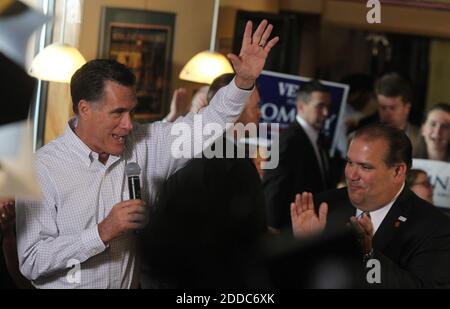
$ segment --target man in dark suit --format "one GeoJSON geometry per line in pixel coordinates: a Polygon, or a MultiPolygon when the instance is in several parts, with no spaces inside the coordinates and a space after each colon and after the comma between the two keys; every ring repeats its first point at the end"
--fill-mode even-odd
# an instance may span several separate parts
{"type": "Polygon", "coordinates": [[[272,170],[266,170],[263,182],[267,205],[267,211],[269,226],[275,229],[290,228],[289,206],[297,193],[306,191],[316,193],[332,188],[334,184],[329,176],[330,163],[327,153],[319,143],[319,133],[323,126],[328,115],[331,102],[331,97],[327,88],[318,81],[314,80],[303,84],[300,89],[297,98],[297,119],[281,134],[280,141],[279,166],[272,170]]]}
{"type": "Polygon", "coordinates": [[[402,130],[384,124],[374,124],[358,130],[349,147],[345,172],[348,188],[325,192],[317,196],[314,204],[312,193],[297,194],[295,202],[291,204],[291,212],[294,235],[300,238],[327,230],[339,229],[349,222],[357,234],[366,261],[379,261],[380,268],[373,281],[368,273],[366,279],[369,286],[389,288],[423,288],[450,287],[450,220],[432,205],[418,197],[405,186],[406,174],[412,163],[412,148],[410,140],[402,130]],[[320,205],[316,214],[313,204],[320,205]]]}
{"type": "MultiPolygon", "coordinates": [[[[234,149],[234,156],[221,158],[197,158],[192,160],[170,177],[162,187],[154,211],[150,215],[149,224],[143,236],[144,269],[142,287],[147,288],[163,287],[168,288],[220,288],[253,287],[246,279],[251,276],[253,248],[267,231],[263,190],[259,175],[251,159],[247,156],[243,158],[237,157],[236,136],[223,136],[219,141],[223,146],[223,150],[234,149]]],[[[256,88],[246,104],[244,109],[237,122],[245,125],[258,123],[260,117],[258,92],[256,88]]],[[[216,92],[233,80],[234,74],[227,74],[219,77],[211,84],[207,100],[211,100],[216,92]]]]}

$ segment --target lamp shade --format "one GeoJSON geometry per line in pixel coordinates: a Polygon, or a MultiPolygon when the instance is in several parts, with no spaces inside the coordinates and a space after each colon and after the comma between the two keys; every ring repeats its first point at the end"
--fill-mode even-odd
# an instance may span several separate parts
{"type": "Polygon", "coordinates": [[[86,63],[86,61],[79,51],[70,45],[58,43],[55,43],[48,46],[37,55],[33,60],[29,70],[30,75],[39,79],[49,81],[66,83],[70,83],[71,77],[80,67],[86,63]]]}
{"type": "Polygon", "coordinates": [[[234,71],[230,63],[226,57],[220,53],[208,51],[203,51],[194,56],[184,67],[179,76],[180,79],[195,82],[207,84],[211,84],[214,79],[219,76],[226,73],[233,73],[234,71]]]}

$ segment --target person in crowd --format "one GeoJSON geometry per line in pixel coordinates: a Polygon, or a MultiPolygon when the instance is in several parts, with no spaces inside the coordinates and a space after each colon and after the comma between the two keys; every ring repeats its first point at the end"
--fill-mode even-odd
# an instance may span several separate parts
{"type": "MultiPolygon", "coordinates": [[[[63,135],[40,149],[36,155],[37,172],[43,197],[38,201],[21,201],[17,208],[17,236],[20,271],[39,288],[136,288],[139,284],[139,264],[136,255],[136,231],[145,227],[148,209],[152,205],[161,183],[185,164],[189,159],[173,154],[174,141],[183,137],[170,134],[175,125],[193,130],[194,117],[192,113],[172,123],[137,124],[132,122],[132,115],[137,103],[134,85],[135,77],[129,69],[113,60],[91,60],[74,74],[70,85],[75,118],[70,120],[63,135]],[[140,164],[141,192],[142,198],[130,200],[125,171],[129,163],[140,164]]],[[[271,48],[277,43],[278,38],[269,39],[273,27],[264,19],[253,33],[251,21],[247,23],[239,56],[228,54],[236,72],[236,78],[217,94],[209,106],[201,111],[204,123],[218,123],[224,131],[226,123],[236,121],[254,87],[256,79],[261,72],[271,48]]],[[[185,137],[187,143],[191,142],[190,138],[185,137]]]]}
{"type": "Polygon", "coordinates": [[[185,88],[179,88],[174,91],[171,101],[169,113],[166,116],[162,121],[173,122],[180,116],[185,116],[189,111],[191,107],[188,100],[187,99],[187,93],[185,88]]]}
{"type": "Polygon", "coordinates": [[[407,173],[406,182],[406,187],[413,191],[416,195],[424,200],[430,202],[428,203],[433,204],[433,188],[429,181],[427,173],[425,171],[418,169],[412,169],[407,173]]]}
{"type": "MultiPolygon", "coordinates": [[[[259,238],[267,232],[265,213],[264,194],[258,173],[250,157],[237,158],[239,137],[232,132],[225,137],[219,138],[216,142],[223,145],[221,157],[208,158],[204,156],[192,160],[170,177],[161,189],[154,211],[150,215],[150,222],[142,238],[143,258],[142,287],[147,288],[169,287],[174,288],[228,288],[247,287],[245,278],[246,268],[250,266],[251,249],[255,246],[259,238]],[[224,155],[230,153],[225,149],[234,149],[232,158],[224,155]]],[[[245,126],[251,124],[256,125],[259,121],[259,91],[255,88],[246,103],[243,111],[236,122],[245,126]]],[[[209,89],[208,98],[211,103],[215,95],[234,79],[234,74],[225,74],[215,78],[209,89]]]]}
{"type": "Polygon", "coordinates": [[[320,132],[328,116],[331,102],[331,97],[327,88],[317,80],[302,84],[297,97],[297,114],[296,121],[289,126],[280,136],[279,164],[277,168],[265,171],[263,182],[266,197],[268,221],[270,227],[276,230],[290,227],[289,206],[291,202],[295,197],[296,193],[305,191],[317,193],[334,187],[336,183],[330,175],[330,164],[328,155],[320,139],[320,132]]]}
{"type": "Polygon", "coordinates": [[[349,141],[348,139],[348,135],[355,130],[358,125],[360,120],[377,113],[377,103],[374,92],[374,83],[373,78],[369,75],[360,73],[356,73],[344,77],[340,82],[349,86],[349,92],[341,124],[338,129],[336,147],[342,157],[346,156],[349,141]]]}
{"type": "Polygon", "coordinates": [[[345,172],[348,187],[322,193],[314,198],[311,193],[298,194],[291,206],[292,225],[295,236],[299,238],[305,237],[348,224],[354,228],[362,249],[364,261],[375,260],[379,262],[378,274],[366,272],[373,280],[367,280],[368,286],[390,288],[446,288],[450,287],[450,219],[434,207],[414,194],[405,185],[406,175],[412,164],[412,144],[403,130],[383,124],[373,124],[357,131],[349,147],[345,172]]]}
{"type": "Polygon", "coordinates": [[[427,113],[425,121],[421,129],[421,136],[418,140],[413,155],[414,158],[434,160],[448,162],[450,162],[450,105],[446,103],[437,103],[427,113]]]}
{"type": "Polygon", "coordinates": [[[379,78],[375,83],[375,92],[378,104],[378,113],[373,117],[369,117],[360,121],[359,128],[360,128],[370,123],[380,121],[380,122],[390,124],[404,131],[409,138],[414,146],[419,135],[419,128],[410,123],[408,120],[413,100],[413,92],[409,82],[397,73],[388,73],[379,78]]]}
{"type": "Polygon", "coordinates": [[[207,96],[209,91],[209,86],[202,86],[201,88],[196,91],[192,99],[191,103],[191,107],[190,111],[196,113],[197,113],[203,108],[208,105],[208,100],[207,96]]]}

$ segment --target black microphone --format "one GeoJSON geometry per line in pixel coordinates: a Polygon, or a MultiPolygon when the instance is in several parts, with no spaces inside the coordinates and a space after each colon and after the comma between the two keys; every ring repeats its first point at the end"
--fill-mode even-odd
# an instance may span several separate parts
{"type": "Polygon", "coordinates": [[[135,199],[141,199],[141,192],[140,179],[139,177],[141,170],[140,166],[137,163],[133,162],[132,163],[128,163],[125,168],[125,172],[128,178],[128,184],[130,200],[135,199]]]}

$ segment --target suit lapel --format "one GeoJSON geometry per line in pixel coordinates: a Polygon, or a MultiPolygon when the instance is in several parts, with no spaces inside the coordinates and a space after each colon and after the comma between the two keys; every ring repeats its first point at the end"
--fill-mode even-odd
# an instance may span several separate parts
{"type": "Polygon", "coordinates": [[[380,226],[375,234],[373,238],[373,244],[374,248],[383,252],[384,250],[395,235],[400,231],[402,223],[401,217],[408,218],[408,214],[409,206],[407,202],[410,196],[411,192],[405,188],[395,202],[382,222],[380,226]]]}

